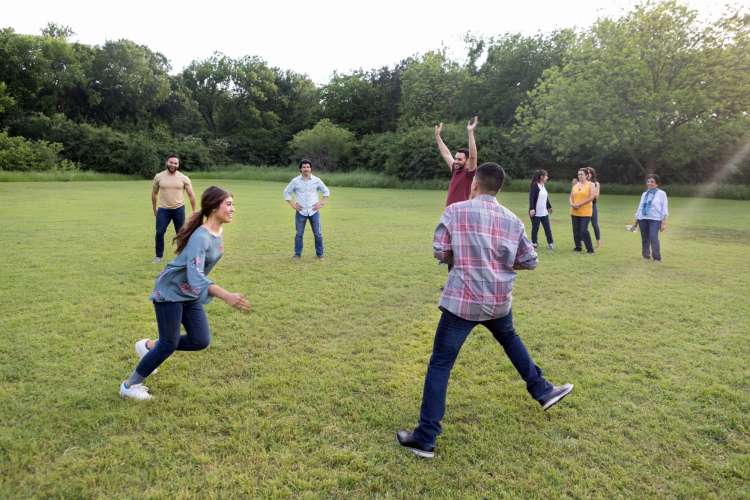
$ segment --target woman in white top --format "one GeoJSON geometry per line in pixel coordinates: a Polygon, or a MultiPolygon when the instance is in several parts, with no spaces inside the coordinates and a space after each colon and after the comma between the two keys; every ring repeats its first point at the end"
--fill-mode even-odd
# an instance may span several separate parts
{"type": "Polygon", "coordinates": [[[658,189],[659,181],[659,177],[655,174],[651,174],[646,177],[646,184],[647,190],[642,194],[639,206],[636,212],[634,225],[638,226],[640,230],[642,241],[642,257],[647,260],[651,258],[656,262],[660,262],[661,258],[659,236],[659,231],[665,231],[667,227],[666,220],[668,213],[668,202],[666,193],[662,190],[658,189]]]}
{"type": "Polygon", "coordinates": [[[538,246],[537,239],[540,222],[543,227],[547,241],[547,246],[550,250],[554,248],[554,243],[549,219],[549,215],[552,210],[545,184],[549,177],[546,170],[540,169],[535,172],[531,182],[529,196],[529,213],[532,224],[532,231],[531,238],[535,248],[538,246]]]}

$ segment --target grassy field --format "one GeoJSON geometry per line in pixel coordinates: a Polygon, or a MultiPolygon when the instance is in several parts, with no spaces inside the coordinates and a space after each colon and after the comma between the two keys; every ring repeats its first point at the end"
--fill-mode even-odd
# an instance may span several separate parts
{"type": "MultiPolygon", "coordinates": [[[[302,262],[292,262],[293,213],[281,200],[282,183],[225,180],[218,183],[236,193],[236,220],[225,229],[225,256],[211,276],[226,288],[247,293],[254,310],[245,316],[216,301],[207,307],[214,338],[209,350],[198,353],[177,352],[148,382],[155,400],[144,404],[120,400],[116,390],[135,365],[134,340],[155,334],[155,320],[148,296],[160,266],[153,265],[153,227],[148,182],[0,183],[0,214],[5,225],[0,241],[4,260],[0,273],[0,498],[49,497],[428,497],[681,497],[748,498],[750,494],[750,399],[748,286],[750,241],[750,203],[737,201],[671,198],[670,229],[662,235],[663,264],[642,262],[639,236],[623,231],[638,204],[635,196],[604,196],[600,203],[604,247],[594,256],[574,254],[564,195],[552,195],[557,251],[542,250],[538,270],[518,274],[514,296],[515,326],[535,359],[553,383],[574,382],[575,392],[546,415],[530,397],[504,354],[485,329],[478,327],[464,346],[451,379],[444,430],[433,461],[420,460],[395,444],[394,431],[416,424],[424,375],[439,312],[436,306],[446,271],[431,258],[431,237],[445,198],[442,192],[337,188],[322,215],[328,260],[316,262],[309,231],[302,262]]],[[[525,212],[525,193],[500,194],[500,201],[518,213],[525,212]]],[[[211,182],[202,178],[194,184],[199,192],[211,182]]]]}

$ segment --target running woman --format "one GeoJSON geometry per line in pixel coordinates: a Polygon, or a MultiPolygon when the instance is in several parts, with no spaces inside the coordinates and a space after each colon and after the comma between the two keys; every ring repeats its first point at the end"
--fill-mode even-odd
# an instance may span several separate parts
{"type": "Polygon", "coordinates": [[[217,297],[240,311],[248,311],[251,306],[243,294],[228,292],[206,277],[223,255],[223,224],[231,222],[235,211],[232,194],[213,185],[204,191],[201,198],[201,210],[193,214],[174,239],[177,257],[171,261],[157,278],[155,286],[150,298],[154,305],[159,335],[158,341],[143,339],[136,342],[135,348],[141,360],[129,378],[121,383],[119,391],[121,397],[142,401],[153,398],[143,381],[176,350],[195,351],[205,349],[210,344],[210,331],[203,305],[209,302],[212,297],[217,297]],[[180,335],[180,324],[185,327],[186,335],[180,335]]]}

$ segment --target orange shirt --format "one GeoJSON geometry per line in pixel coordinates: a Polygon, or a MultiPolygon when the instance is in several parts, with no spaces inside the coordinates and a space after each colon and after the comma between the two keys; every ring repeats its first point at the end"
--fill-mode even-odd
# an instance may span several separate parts
{"type": "MultiPolygon", "coordinates": [[[[588,180],[583,186],[580,182],[573,186],[571,196],[574,204],[579,204],[586,199],[590,197],[591,193],[592,185],[588,180]]],[[[589,202],[576,209],[576,208],[571,207],[570,214],[575,216],[584,217],[591,217],[593,212],[593,204],[591,200],[589,202]]]]}

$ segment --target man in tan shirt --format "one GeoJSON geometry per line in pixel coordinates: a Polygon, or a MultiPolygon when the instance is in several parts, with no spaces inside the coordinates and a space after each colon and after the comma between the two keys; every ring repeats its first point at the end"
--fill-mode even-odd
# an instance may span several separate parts
{"type": "Polygon", "coordinates": [[[187,192],[193,211],[196,211],[196,201],[190,179],[179,171],[179,160],[177,156],[171,154],[165,161],[166,169],[154,177],[152,193],[152,205],[156,223],[155,249],[157,254],[152,262],[157,263],[162,262],[164,249],[164,236],[169,225],[172,221],[177,234],[185,221],[183,192],[187,192]]]}

